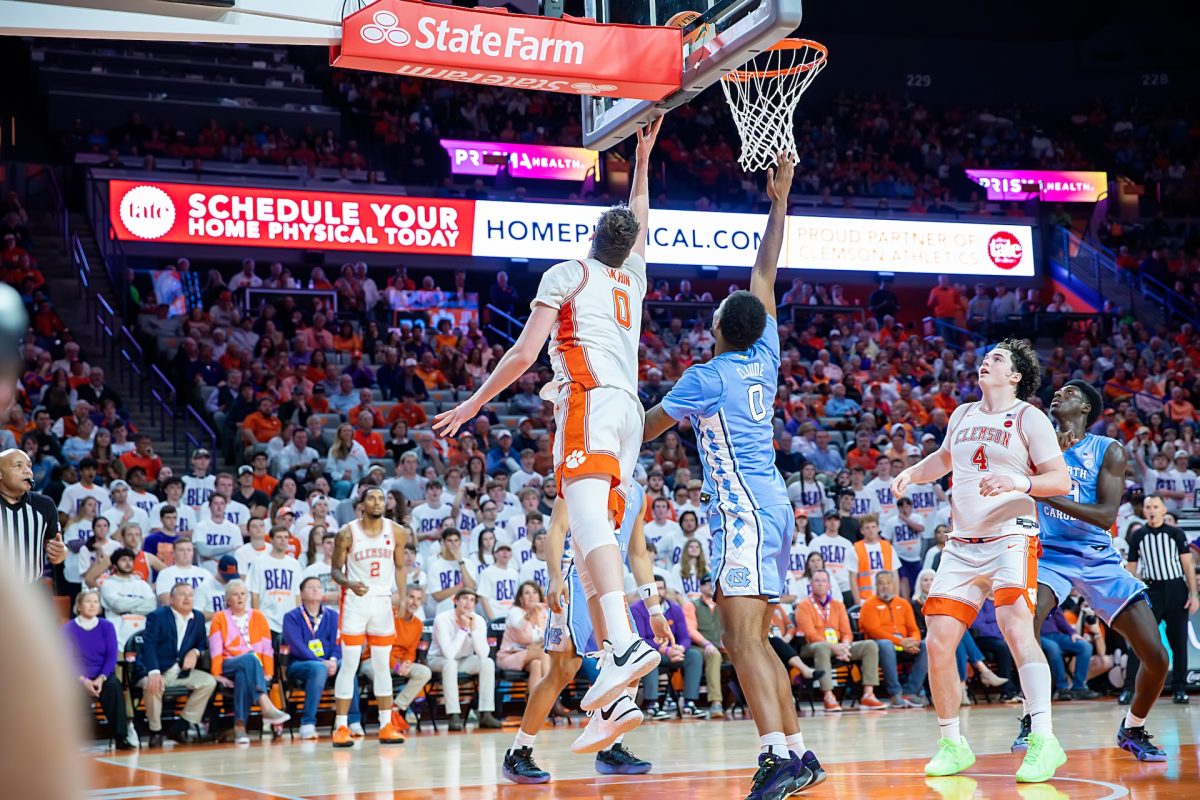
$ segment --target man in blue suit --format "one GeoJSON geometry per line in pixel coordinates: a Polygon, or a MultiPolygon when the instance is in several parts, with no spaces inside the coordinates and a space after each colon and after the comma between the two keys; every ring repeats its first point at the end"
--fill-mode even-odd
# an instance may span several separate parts
{"type": "Polygon", "coordinates": [[[150,736],[149,747],[162,746],[164,737],[161,721],[163,693],[168,688],[182,687],[190,690],[189,698],[181,714],[183,721],[178,730],[172,732],[172,738],[182,741],[187,723],[198,726],[217,684],[212,675],[196,668],[199,657],[209,651],[204,615],[194,609],[194,591],[189,583],[179,583],[172,587],[168,606],[159,608],[148,615],[142,636],[143,645],[136,663],[136,676],[143,691],[150,736]]]}
{"type": "MultiPolygon", "coordinates": [[[[285,614],[283,621],[283,641],[289,647],[288,679],[302,681],[305,685],[305,702],[300,724],[300,739],[318,739],[315,725],[320,698],[329,678],[336,676],[340,664],[341,650],[338,640],[338,612],[323,607],[324,593],[320,578],[313,576],[301,581],[299,589],[301,605],[285,614]]],[[[352,694],[349,717],[351,733],[362,734],[358,692],[352,694]]]]}

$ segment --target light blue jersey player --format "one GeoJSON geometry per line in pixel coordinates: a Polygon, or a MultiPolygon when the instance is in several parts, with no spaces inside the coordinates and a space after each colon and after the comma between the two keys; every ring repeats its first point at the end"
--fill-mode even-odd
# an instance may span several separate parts
{"type": "MultiPolygon", "coordinates": [[[[1113,545],[1110,531],[1075,517],[1044,502],[1039,502],[1038,507],[1042,554],[1039,562],[1038,583],[1046,585],[1053,591],[1057,604],[1064,602],[1074,587],[1086,598],[1097,615],[1108,625],[1130,603],[1145,595],[1146,585],[1127,571],[1113,545]]],[[[1122,446],[1111,438],[1085,433],[1083,438],[1063,453],[1072,481],[1071,500],[1084,505],[1097,505],[1099,480],[1107,449],[1122,446]]]]}
{"type": "MultiPolygon", "coordinates": [[[[1060,443],[1071,480],[1071,495],[1039,498],[1038,509],[1042,554],[1038,564],[1038,595],[1034,631],[1038,631],[1053,608],[1065,601],[1073,588],[1079,592],[1097,616],[1124,637],[1132,652],[1130,662],[1141,661],[1141,670],[1134,681],[1132,667],[1119,703],[1131,706],[1117,731],[1116,744],[1143,762],[1166,761],[1166,753],[1153,742],[1144,725],[1165,681],[1169,661],[1146,592],[1147,586],[1125,569],[1112,543],[1111,531],[1122,499],[1127,460],[1123,446],[1115,440],[1086,433],[1100,417],[1104,399],[1095,386],[1081,380],[1071,380],[1055,392],[1049,410],[1058,427],[1060,443]]],[[[1030,718],[1027,713],[1012,750],[1025,749],[1028,745],[1030,718]]],[[[1079,690],[1075,696],[1089,696],[1087,690],[1079,690]]],[[[1084,606],[1084,623],[1089,625],[1087,610],[1084,606]]]]}
{"type": "Polygon", "coordinates": [[[714,580],[724,595],[779,597],[785,590],[791,536],[795,522],[784,481],[774,463],[772,412],[780,363],[780,346],[776,319],[767,315],[762,335],[747,350],[721,353],[708,362],[690,367],[662,401],[661,409],[674,420],[690,419],[695,431],[703,472],[702,500],[706,505],[713,546],[714,580]]]}
{"type": "Polygon", "coordinates": [[[712,317],[713,359],[688,368],[660,404],[646,412],[644,440],[650,442],[684,419],[691,419],[703,470],[702,496],[712,536],[713,578],[723,629],[723,641],[732,659],[759,734],[760,757],[748,800],[787,797],[826,778],[817,757],[804,747],[786,673],[765,639],[772,605],[784,593],[795,519],[783,480],[776,467],[773,434],[773,406],[779,381],[780,347],[774,288],[795,158],[785,153],[777,154],[778,174],[769,169],[766,191],[772,203],[750,278],[750,291],[735,291],[724,299],[712,317]]]}

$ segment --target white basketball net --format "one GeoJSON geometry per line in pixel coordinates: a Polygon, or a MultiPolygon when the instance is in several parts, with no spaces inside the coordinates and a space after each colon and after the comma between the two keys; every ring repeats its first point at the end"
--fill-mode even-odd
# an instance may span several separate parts
{"type": "Polygon", "coordinates": [[[797,155],[794,133],[794,114],[801,97],[816,76],[827,64],[827,50],[823,45],[808,40],[788,39],[761,53],[740,69],[722,78],[721,84],[743,144],[739,162],[745,171],[762,170],[775,163],[779,152],[797,155]]]}

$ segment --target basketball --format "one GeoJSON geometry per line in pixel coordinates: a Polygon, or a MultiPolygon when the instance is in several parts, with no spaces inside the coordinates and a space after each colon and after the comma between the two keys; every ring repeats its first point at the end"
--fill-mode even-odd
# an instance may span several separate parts
{"type": "MultiPolygon", "coordinates": [[[[705,23],[684,35],[682,40],[685,45],[694,46],[706,42],[715,35],[715,27],[709,23],[705,23]]],[[[680,12],[674,15],[666,22],[666,26],[683,28],[702,16],[699,12],[689,10],[680,12]]]]}

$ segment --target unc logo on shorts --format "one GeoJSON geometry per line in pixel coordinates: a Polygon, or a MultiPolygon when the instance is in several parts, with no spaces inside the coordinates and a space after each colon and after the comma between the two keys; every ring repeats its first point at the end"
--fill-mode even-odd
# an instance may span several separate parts
{"type": "Polygon", "coordinates": [[[748,568],[742,567],[738,567],[727,572],[725,576],[725,583],[732,588],[744,588],[750,586],[750,576],[748,568]]]}
{"type": "Polygon", "coordinates": [[[579,468],[586,460],[586,454],[579,450],[575,450],[566,456],[565,462],[567,467],[571,469],[579,468]]]}
{"type": "Polygon", "coordinates": [[[554,645],[558,645],[562,643],[563,637],[563,632],[561,627],[552,627],[548,629],[548,636],[549,644],[554,645]]]}

